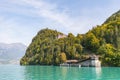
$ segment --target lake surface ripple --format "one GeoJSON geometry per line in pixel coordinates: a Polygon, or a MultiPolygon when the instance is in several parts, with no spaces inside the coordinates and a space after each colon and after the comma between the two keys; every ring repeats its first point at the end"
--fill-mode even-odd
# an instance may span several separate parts
{"type": "Polygon", "coordinates": [[[100,68],[86,67],[79,68],[77,67],[67,67],[51,66],[27,66],[11,65],[0,65],[0,80],[120,80],[120,68],[118,67],[104,67],[100,68]]]}

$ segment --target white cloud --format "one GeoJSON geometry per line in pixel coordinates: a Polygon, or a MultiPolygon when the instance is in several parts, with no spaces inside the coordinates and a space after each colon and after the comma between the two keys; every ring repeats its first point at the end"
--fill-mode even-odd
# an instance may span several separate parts
{"type": "Polygon", "coordinates": [[[17,20],[11,19],[7,19],[3,17],[0,16],[0,42],[9,43],[14,43],[19,42],[23,43],[27,45],[30,43],[31,39],[31,38],[34,34],[30,29],[29,31],[29,27],[25,27],[25,25],[20,24],[17,22],[15,21],[17,20]]]}
{"type": "Polygon", "coordinates": [[[6,42],[8,43],[15,40],[12,38],[13,34],[13,30],[11,30],[13,26],[15,26],[15,24],[13,25],[12,21],[10,19],[10,21],[3,19],[5,18],[0,17],[0,38],[1,38],[0,42],[6,42]]]}
{"type": "MultiPolygon", "coordinates": [[[[66,12],[70,10],[69,9],[63,8],[63,10],[59,10],[59,6],[55,3],[49,3],[43,0],[5,0],[4,3],[0,4],[0,7],[1,11],[12,12],[10,13],[16,14],[20,14],[19,18],[20,17],[26,16],[31,17],[40,18],[41,20],[41,16],[44,19],[46,19],[44,23],[45,24],[49,27],[53,29],[54,27],[52,26],[55,26],[55,29],[62,29],[59,31],[63,30],[63,32],[71,32],[75,34],[78,33],[84,33],[86,32],[94,26],[98,24],[98,25],[100,24],[109,16],[120,7],[119,4],[112,0],[110,0],[110,1],[109,5],[106,5],[104,10],[103,7],[98,7],[91,9],[89,7],[86,9],[81,9],[81,13],[79,13],[83,15],[75,17],[68,14],[70,13],[66,12]]],[[[25,25],[25,23],[21,25],[19,21],[14,20],[15,16],[12,20],[10,18],[6,18],[0,19],[0,38],[2,38],[2,40],[0,40],[1,41],[6,42],[4,41],[9,42],[20,41],[25,43],[28,44],[31,40],[33,36],[36,32],[33,31],[38,31],[42,27],[38,27],[36,28],[29,25],[29,27],[27,22],[25,25]],[[18,32],[22,34],[18,37],[17,35],[20,35],[16,32],[18,32]],[[38,30],[33,30],[34,28],[38,30]],[[25,27],[26,25],[27,27],[25,27]],[[25,37],[23,37],[24,35],[25,37]],[[24,38],[24,40],[22,39],[24,38]],[[20,30],[21,29],[23,30],[20,30]]],[[[23,17],[21,20],[24,19],[23,17]]],[[[79,5],[78,7],[80,7],[79,5]]]]}
{"type": "MultiPolygon", "coordinates": [[[[7,10],[11,11],[15,13],[15,12],[19,14],[22,14],[26,16],[29,15],[27,16],[38,17],[38,16],[48,19],[53,20],[53,21],[58,23],[62,25],[67,29],[71,31],[71,30],[76,28],[77,27],[79,27],[81,29],[81,27],[84,27],[86,30],[86,26],[88,28],[87,26],[95,26],[94,23],[99,23],[101,22],[96,19],[97,17],[95,16],[101,17],[102,19],[103,15],[108,14],[106,13],[105,12],[105,11],[111,14],[110,12],[114,11],[116,11],[112,9],[115,7],[116,8],[117,6],[117,8],[119,7],[118,3],[115,2],[117,1],[111,0],[109,1],[109,5],[107,4],[105,8],[107,9],[103,9],[103,7],[99,7],[93,8],[91,11],[88,7],[88,9],[81,9],[81,13],[82,11],[84,12],[82,16],[81,18],[81,16],[75,17],[74,18],[69,15],[66,10],[67,9],[64,9],[60,11],[58,10],[59,6],[57,4],[53,3],[49,3],[43,0],[16,0],[18,1],[14,0],[9,1],[7,0],[8,4],[3,4],[3,7],[7,6],[7,10]],[[93,14],[92,16],[88,14],[93,14]],[[89,25],[92,24],[94,25],[89,25]]],[[[76,29],[76,30],[77,31],[79,29],[76,29]]],[[[53,23],[52,23],[50,24],[55,24],[53,23]]],[[[82,30],[79,31],[84,31],[82,30]]]]}
{"type": "Polygon", "coordinates": [[[28,3],[26,4],[34,8],[36,12],[37,15],[38,13],[38,15],[48,19],[54,20],[54,21],[59,23],[60,24],[65,28],[63,29],[68,29],[65,31],[70,32],[72,32],[76,34],[77,33],[84,33],[86,32],[94,26],[102,24],[104,21],[108,16],[106,17],[103,15],[109,14],[109,16],[111,15],[113,11],[117,10],[118,6],[119,6],[115,1],[111,0],[109,4],[109,5],[104,6],[106,7],[106,10],[101,7],[93,8],[92,11],[90,9],[84,10],[85,15],[84,13],[82,16],[74,17],[74,18],[69,15],[66,10],[59,11],[58,6],[55,4],[48,3],[42,0],[21,0],[26,3],[28,3]],[[113,9],[116,8],[115,10],[113,9]],[[106,12],[103,12],[104,11],[106,12]]]}
{"type": "Polygon", "coordinates": [[[28,3],[26,4],[34,8],[35,9],[34,12],[35,10],[37,15],[38,13],[38,15],[48,19],[54,20],[54,21],[59,23],[66,27],[68,27],[73,24],[73,22],[70,17],[71,16],[67,15],[66,11],[64,10],[61,12],[59,12],[58,7],[57,5],[48,3],[43,1],[44,0],[38,0],[40,1],[36,0],[23,0],[23,2],[28,3]]]}
{"type": "Polygon", "coordinates": [[[84,17],[81,18],[81,17],[74,18],[69,15],[65,9],[61,11],[59,11],[58,6],[55,4],[51,4],[46,2],[42,0],[22,0],[24,4],[27,3],[25,4],[32,7],[34,12],[38,15],[47,19],[50,19],[54,21],[54,22],[50,24],[54,24],[56,22],[66,29],[67,32],[71,32],[71,31],[75,33],[75,34],[79,32],[84,33],[88,30],[91,29],[92,25],[90,23],[92,22],[93,24],[94,20],[89,19],[91,20],[83,19],[86,17],[82,18],[84,17]],[[91,25],[88,27],[86,26],[91,25]]]}
{"type": "Polygon", "coordinates": [[[73,27],[71,27],[75,24],[76,25],[77,21],[76,23],[76,19],[73,18],[69,15],[68,14],[66,9],[64,9],[60,11],[59,10],[57,5],[52,3],[53,4],[49,3],[48,3],[42,0],[23,0],[17,1],[13,0],[9,3],[11,3],[15,5],[23,6],[27,5],[27,6],[26,10],[25,8],[17,7],[16,9],[14,5],[12,8],[11,8],[6,9],[10,11],[10,10],[15,13],[15,12],[19,14],[19,13],[22,14],[29,16],[34,16],[38,17],[39,16],[47,19],[52,20],[53,23],[50,24],[52,24],[57,23],[61,25],[63,28],[64,26],[66,30],[67,28],[69,32],[69,28],[71,31],[75,26],[73,27]],[[31,8],[28,8],[29,7],[31,8]],[[17,9],[18,8],[20,9],[17,9]]]}
{"type": "MultiPolygon", "coordinates": [[[[15,14],[15,12],[19,14],[19,13],[25,15],[35,17],[33,16],[39,17],[37,16],[45,18],[48,20],[50,21],[48,22],[52,21],[51,25],[52,24],[53,25],[57,23],[60,24],[61,27],[64,27],[65,31],[70,32],[74,32],[75,34],[78,33],[84,33],[88,30],[92,28],[91,27],[95,24],[94,23],[95,20],[97,24],[97,22],[96,19],[92,19],[91,17],[87,16],[83,15],[85,16],[82,15],[82,17],[80,16],[76,17],[72,17],[67,13],[66,9],[64,9],[60,11],[59,12],[59,8],[58,10],[59,6],[57,6],[57,4],[45,2],[44,0],[20,0],[18,1],[14,0],[10,0],[12,1],[8,1],[11,3],[12,7],[10,8],[8,8],[10,6],[6,7],[9,9],[7,10],[14,12],[15,14]]],[[[86,11],[84,11],[88,14],[92,11],[88,10],[86,11]]],[[[46,24],[48,23],[47,21],[46,24]]]]}

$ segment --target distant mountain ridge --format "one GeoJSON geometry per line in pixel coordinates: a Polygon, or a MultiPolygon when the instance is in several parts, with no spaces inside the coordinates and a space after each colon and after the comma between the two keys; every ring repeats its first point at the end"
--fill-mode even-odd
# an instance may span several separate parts
{"type": "Polygon", "coordinates": [[[8,61],[6,62],[13,60],[11,61],[16,60],[16,61],[19,60],[25,53],[25,51],[27,47],[23,44],[21,43],[14,43],[8,44],[4,43],[0,43],[0,63],[2,61],[3,62],[8,61]]]}

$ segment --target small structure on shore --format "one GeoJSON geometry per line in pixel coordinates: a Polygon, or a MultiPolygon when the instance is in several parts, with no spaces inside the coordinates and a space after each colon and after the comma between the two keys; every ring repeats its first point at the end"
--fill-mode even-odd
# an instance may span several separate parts
{"type": "Polygon", "coordinates": [[[69,67],[81,67],[81,63],[80,65],[78,60],[68,60],[64,63],[60,64],[60,66],[69,67]]]}
{"type": "Polygon", "coordinates": [[[82,60],[80,62],[81,66],[84,67],[101,67],[101,62],[99,61],[99,57],[95,55],[91,55],[88,59],[82,60]]]}
{"type": "Polygon", "coordinates": [[[88,59],[80,60],[67,60],[65,63],[61,64],[60,65],[60,66],[73,67],[101,67],[101,62],[99,60],[98,56],[94,55],[91,55],[88,59]]]}

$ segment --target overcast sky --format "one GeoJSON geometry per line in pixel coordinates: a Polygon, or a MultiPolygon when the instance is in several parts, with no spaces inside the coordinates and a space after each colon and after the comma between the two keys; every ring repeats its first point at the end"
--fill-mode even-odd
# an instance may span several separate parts
{"type": "Polygon", "coordinates": [[[71,32],[76,35],[78,33],[85,33],[93,27],[97,25],[101,25],[109,16],[120,9],[120,0],[0,0],[0,42],[9,43],[14,43],[18,42],[22,43],[26,45],[29,45],[32,39],[37,33],[40,30],[44,28],[48,28],[57,30],[62,32],[66,34],[70,32],[71,32]]]}

